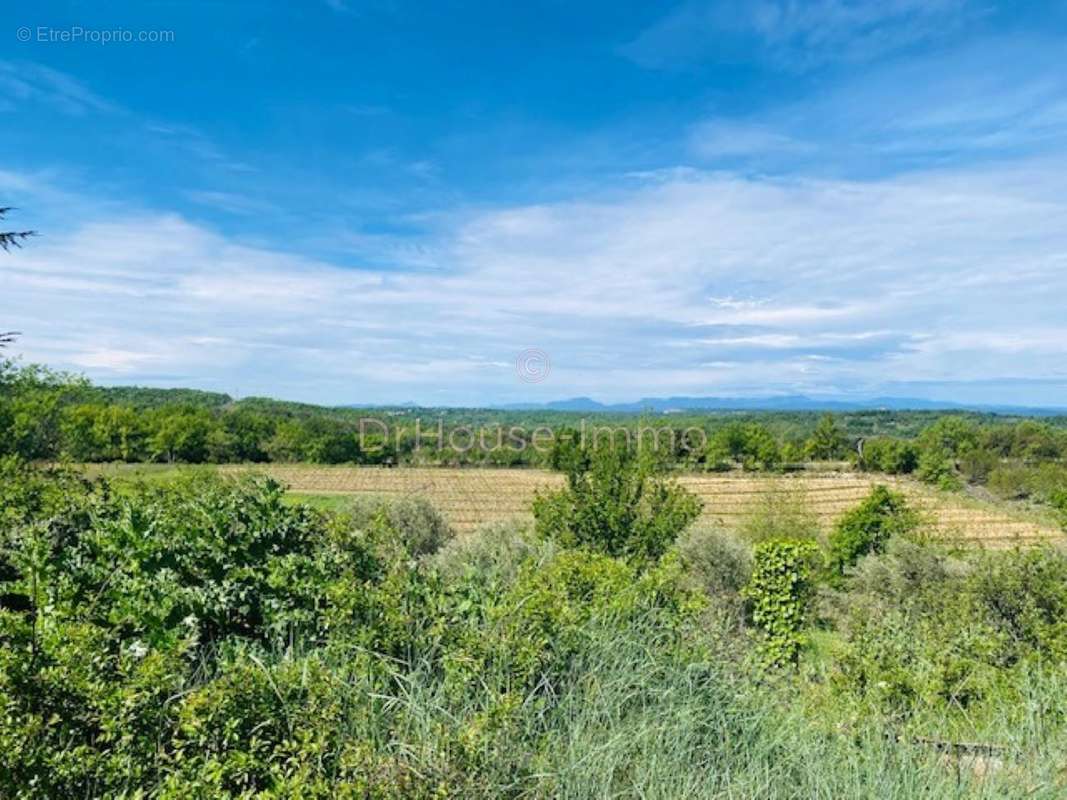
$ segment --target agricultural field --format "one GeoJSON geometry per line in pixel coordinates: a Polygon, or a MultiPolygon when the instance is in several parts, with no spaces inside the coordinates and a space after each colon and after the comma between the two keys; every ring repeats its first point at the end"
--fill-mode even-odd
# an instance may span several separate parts
{"type": "MultiPolygon", "coordinates": [[[[999,503],[978,501],[960,494],[942,492],[909,479],[843,472],[816,472],[793,476],[774,476],[743,474],[682,474],[677,481],[700,497],[704,504],[703,521],[732,529],[771,493],[789,494],[808,507],[826,531],[843,512],[858,504],[876,484],[886,484],[904,493],[923,514],[928,527],[938,538],[978,543],[988,547],[1005,547],[1055,538],[1063,535],[1052,522],[1036,514],[999,503]]],[[[562,475],[539,470],[489,469],[324,467],[308,465],[230,465],[217,468],[230,474],[252,471],[265,473],[287,486],[294,495],[331,504],[351,495],[421,495],[430,500],[460,533],[469,532],[487,522],[529,516],[531,502],[537,491],[562,486],[562,475]]]]}

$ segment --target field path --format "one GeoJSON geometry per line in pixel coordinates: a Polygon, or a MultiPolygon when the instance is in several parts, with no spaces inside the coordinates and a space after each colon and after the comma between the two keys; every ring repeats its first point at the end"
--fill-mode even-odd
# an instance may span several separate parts
{"type": "MultiPolygon", "coordinates": [[[[1006,547],[1063,537],[1061,531],[1032,515],[998,504],[981,502],[962,496],[938,491],[909,479],[844,472],[814,472],[784,476],[741,474],[681,474],[676,480],[704,500],[704,519],[729,527],[738,526],[744,514],[771,491],[788,491],[804,499],[826,530],[844,512],[859,503],[875,484],[882,483],[904,492],[925,516],[928,524],[939,538],[977,542],[990,547],[1006,547]]],[[[226,465],[218,469],[228,473],[253,471],[270,475],[297,493],[317,495],[421,495],[427,497],[460,532],[469,532],[484,523],[516,517],[529,517],[530,504],[536,491],[561,487],[562,476],[546,471],[522,469],[382,468],[341,466],[269,465],[249,466],[226,465]]]]}

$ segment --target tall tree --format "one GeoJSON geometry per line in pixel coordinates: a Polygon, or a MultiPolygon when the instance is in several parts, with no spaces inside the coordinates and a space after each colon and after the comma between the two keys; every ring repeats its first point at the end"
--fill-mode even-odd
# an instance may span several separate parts
{"type": "MultiPolygon", "coordinates": [[[[0,248],[7,252],[12,247],[21,247],[21,242],[36,234],[31,230],[23,231],[0,231],[0,248]]],[[[14,341],[19,332],[9,331],[7,332],[0,332],[0,349],[14,341]]],[[[0,222],[4,219],[7,213],[13,210],[11,207],[0,207],[0,222]]]]}

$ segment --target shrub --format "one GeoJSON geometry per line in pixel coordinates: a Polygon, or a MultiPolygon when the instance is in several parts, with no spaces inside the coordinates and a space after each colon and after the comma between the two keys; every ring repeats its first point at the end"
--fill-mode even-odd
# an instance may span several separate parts
{"type": "Polygon", "coordinates": [[[747,470],[770,470],[775,468],[782,462],[782,456],[777,440],[764,426],[758,423],[732,423],[713,433],[705,452],[705,459],[708,469],[718,471],[729,469],[737,463],[747,470]]]}
{"type": "Polygon", "coordinates": [[[903,495],[891,491],[883,486],[877,486],[859,506],[846,513],[836,524],[829,538],[828,564],[832,574],[839,577],[861,557],[870,553],[882,552],[887,541],[893,536],[908,534],[918,527],[918,517],[909,507],[903,495]]]}
{"type": "Polygon", "coordinates": [[[1050,503],[1057,512],[1061,522],[1062,527],[1067,531],[1067,489],[1059,489],[1053,491],[1050,499],[1050,503]]]}
{"type": "Polygon", "coordinates": [[[1031,498],[1040,502],[1052,502],[1056,492],[1067,490],[1067,466],[1056,463],[1049,463],[1035,466],[1030,466],[1019,464],[1006,464],[998,466],[991,474],[988,482],[990,490],[999,497],[1006,499],[1018,499],[1031,498]]]}
{"type": "Polygon", "coordinates": [[[1000,459],[994,451],[984,447],[970,447],[961,452],[959,460],[959,468],[964,477],[970,482],[976,484],[986,484],[990,476],[999,464],[1000,459]]]}
{"type": "Polygon", "coordinates": [[[471,535],[451,539],[434,556],[429,563],[448,580],[474,573],[488,580],[509,581],[515,577],[521,565],[529,559],[542,557],[551,552],[552,543],[534,536],[528,524],[517,521],[500,521],[483,525],[471,535]]]}
{"type": "Polygon", "coordinates": [[[769,540],[757,544],[754,551],[752,574],[743,592],[751,605],[752,622],[762,634],[761,649],[765,665],[772,667],[796,665],[804,639],[803,634],[814,592],[819,550],[813,542],[794,540],[769,540]]]}
{"type": "Polygon", "coordinates": [[[916,476],[922,481],[950,491],[958,489],[959,485],[951,455],[947,450],[931,447],[921,451],[916,476]]]}
{"type": "Polygon", "coordinates": [[[359,498],[344,507],[357,528],[365,529],[375,526],[384,526],[383,534],[394,537],[406,554],[416,557],[434,554],[454,538],[454,531],[446,520],[429,501],[422,497],[407,496],[386,501],[379,498],[359,498]]]}
{"type": "Polygon", "coordinates": [[[608,445],[568,459],[567,486],[561,491],[537,495],[533,505],[537,533],[543,537],[555,540],[565,547],[589,547],[610,555],[654,559],[660,557],[686,527],[699,515],[701,504],[696,496],[675,484],[654,476],[651,461],[631,450],[608,445]]]}
{"type": "Polygon", "coordinates": [[[694,526],[682,536],[678,544],[679,557],[683,566],[708,596],[729,600],[737,596],[748,581],[751,574],[752,555],[749,547],[729,532],[711,527],[694,526]]]}
{"type": "Polygon", "coordinates": [[[885,554],[862,559],[846,592],[836,599],[844,643],[836,662],[836,683],[847,691],[874,702],[882,710],[906,716],[928,710],[939,714],[950,708],[968,708],[993,699],[1009,705],[1023,701],[1016,691],[1023,677],[1063,663],[1067,656],[1067,555],[1048,548],[970,555],[966,561],[954,560],[928,546],[897,541],[885,554]]]}

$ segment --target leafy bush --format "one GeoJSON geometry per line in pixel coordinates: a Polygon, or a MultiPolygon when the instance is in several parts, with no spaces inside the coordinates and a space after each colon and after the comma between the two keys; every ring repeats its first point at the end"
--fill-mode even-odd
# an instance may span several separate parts
{"type": "Polygon", "coordinates": [[[714,527],[694,526],[681,537],[678,544],[678,553],[683,566],[709,596],[718,597],[737,596],[750,578],[752,566],[752,557],[750,547],[729,532],[714,527]]]}
{"type": "Polygon", "coordinates": [[[1037,466],[1029,466],[1021,464],[1004,464],[993,470],[988,481],[989,489],[996,495],[1004,499],[1020,499],[1031,498],[1040,502],[1052,502],[1054,495],[1061,491],[1067,490],[1067,466],[1060,464],[1044,464],[1037,466]]]}
{"type": "Polygon", "coordinates": [[[770,667],[781,667],[796,664],[804,641],[803,632],[814,595],[819,553],[814,542],[795,540],[769,540],[757,544],[754,551],[752,574],[743,592],[751,605],[752,622],[762,634],[761,649],[764,663],[770,667]]]}
{"type": "Polygon", "coordinates": [[[565,547],[588,547],[611,555],[655,559],[661,556],[687,526],[699,515],[701,504],[696,496],[675,484],[655,476],[652,464],[647,458],[628,449],[608,445],[570,458],[567,464],[567,487],[561,491],[537,495],[532,508],[538,534],[558,542],[565,547]]]}
{"type": "Polygon", "coordinates": [[[883,486],[877,486],[861,504],[844,515],[836,524],[829,538],[828,565],[832,574],[839,577],[862,556],[882,551],[890,537],[911,533],[918,527],[918,517],[909,507],[903,495],[891,491],[883,486]]]}
{"type": "Polygon", "coordinates": [[[805,448],[810,458],[817,460],[834,460],[844,458],[848,452],[849,443],[845,434],[832,414],[825,414],[820,419],[812,435],[807,442],[805,448]]]}
{"type": "Polygon", "coordinates": [[[951,492],[961,487],[956,474],[952,457],[948,450],[931,447],[922,450],[919,459],[916,475],[920,480],[951,492]]]}
{"type": "Polygon", "coordinates": [[[1067,662],[1067,555],[1051,549],[979,554],[960,562],[925,546],[896,541],[887,553],[862,559],[846,592],[836,600],[844,644],[836,659],[837,685],[869,700],[885,711],[907,715],[931,709],[968,708],[987,701],[1020,702],[1016,690],[1022,675],[1067,662]]]}
{"type": "Polygon", "coordinates": [[[406,496],[389,500],[366,498],[357,499],[346,506],[345,510],[351,517],[355,527],[366,530],[376,526],[384,526],[387,530],[383,534],[395,537],[406,553],[414,557],[426,556],[435,553],[453,539],[455,534],[448,522],[429,501],[421,497],[406,496]]]}
{"type": "Polygon", "coordinates": [[[971,447],[962,451],[959,458],[959,468],[961,473],[970,483],[981,485],[987,483],[991,474],[998,466],[1000,462],[999,456],[992,450],[986,447],[971,447]]]}
{"type": "Polygon", "coordinates": [[[1050,504],[1057,512],[1060,518],[1062,527],[1067,531],[1067,489],[1058,489],[1053,491],[1050,497],[1050,504]]]}

